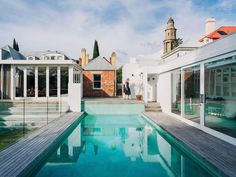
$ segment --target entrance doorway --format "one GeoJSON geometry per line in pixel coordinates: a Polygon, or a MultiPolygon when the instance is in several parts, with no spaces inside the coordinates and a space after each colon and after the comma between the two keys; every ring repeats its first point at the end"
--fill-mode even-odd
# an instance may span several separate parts
{"type": "Polygon", "coordinates": [[[152,102],[156,102],[157,100],[157,93],[156,95],[157,89],[157,74],[149,74],[147,78],[147,101],[152,102]]]}

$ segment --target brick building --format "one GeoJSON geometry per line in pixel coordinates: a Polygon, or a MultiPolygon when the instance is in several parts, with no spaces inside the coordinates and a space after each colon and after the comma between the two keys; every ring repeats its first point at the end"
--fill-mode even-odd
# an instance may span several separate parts
{"type": "Polygon", "coordinates": [[[81,55],[81,63],[83,70],[83,97],[109,97],[116,96],[116,66],[115,68],[116,62],[116,55],[113,51],[111,58],[108,60],[99,56],[99,57],[92,59],[88,60],[88,55],[86,55],[86,50],[82,48],[81,55]]]}

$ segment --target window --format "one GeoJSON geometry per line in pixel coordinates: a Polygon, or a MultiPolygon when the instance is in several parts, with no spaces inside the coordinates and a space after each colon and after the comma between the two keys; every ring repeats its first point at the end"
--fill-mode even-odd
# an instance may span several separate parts
{"type": "Polygon", "coordinates": [[[101,89],[101,74],[94,74],[93,77],[93,88],[96,89],[101,89]]]}
{"type": "Polygon", "coordinates": [[[64,94],[68,94],[68,67],[61,67],[61,79],[60,77],[61,81],[61,94],[63,95],[64,94]]]}
{"type": "Polygon", "coordinates": [[[30,56],[29,58],[28,56],[28,60],[34,60],[34,57],[30,56]]]}
{"type": "Polygon", "coordinates": [[[45,60],[49,60],[49,56],[45,56],[44,58],[45,60]]]}
{"type": "Polygon", "coordinates": [[[51,56],[51,60],[55,60],[55,56],[51,56]]]}
{"type": "Polygon", "coordinates": [[[50,67],[49,70],[49,96],[52,97],[57,97],[57,67],[50,67]]]}
{"type": "Polygon", "coordinates": [[[46,67],[38,67],[38,97],[46,97],[46,67]]]}
{"type": "Polygon", "coordinates": [[[27,67],[27,97],[34,97],[35,95],[35,68],[33,67],[27,67]]]}

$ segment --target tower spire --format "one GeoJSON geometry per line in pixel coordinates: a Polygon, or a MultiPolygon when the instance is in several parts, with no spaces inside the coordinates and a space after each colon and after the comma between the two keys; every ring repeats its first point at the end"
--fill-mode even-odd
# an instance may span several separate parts
{"type": "Polygon", "coordinates": [[[163,41],[164,47],[164,54],[168,53],[176,47],[177,47],[177,43],[176,32],[177,30],[174,25],[174,21],[172,17],[170,17],[167,23],[167,26],[165,30],[165,40],[163,41]]]}

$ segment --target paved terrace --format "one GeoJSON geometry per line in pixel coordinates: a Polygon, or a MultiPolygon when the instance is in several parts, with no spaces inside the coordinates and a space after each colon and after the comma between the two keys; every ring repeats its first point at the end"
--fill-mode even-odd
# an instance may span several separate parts
{"type": "Polygon", "coordinates": [[[0,177],[8,177],[25,176],[29,171],[33,171],[37,165],[45,160],[43,153],[50,153],[55,146],[59,145],[60,142],[59,139],[62,140],[66,133],[65,132],[67,129],[76,126],[76,122],[79,121],[83,113],[74,113],[70,112],[65,114],[59,118],[51,122],[47,125],[29,135],[29,137],[20,140],[20,141],[6,149],[0,152],[0,177]]]}
{"type": "Polygon", "coordinates": [[[198,129],[185,123],[170,116],[164,113],[144,112],[145,116],[155,122],[156,124],[169,133],[175,138],[191,149],[194,152],[200,155],[200,157],[212,164],[214,168],[218,171],[224,176],[232,177],[236,177],[236,146],[232,145],[221,140],[198,129]]]}

